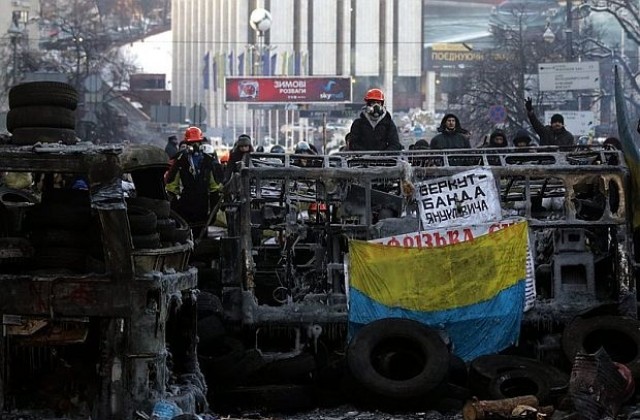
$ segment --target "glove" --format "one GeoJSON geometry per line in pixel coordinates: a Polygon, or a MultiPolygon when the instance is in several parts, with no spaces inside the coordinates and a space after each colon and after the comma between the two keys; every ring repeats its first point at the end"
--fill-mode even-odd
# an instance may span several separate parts
{"type": "Polygon", "coordinates": [[[532,99],[529,97],[528,96],[525,102],[525,107],[528,113],[529,113],[533,112],[533,108],[532,99]]]}

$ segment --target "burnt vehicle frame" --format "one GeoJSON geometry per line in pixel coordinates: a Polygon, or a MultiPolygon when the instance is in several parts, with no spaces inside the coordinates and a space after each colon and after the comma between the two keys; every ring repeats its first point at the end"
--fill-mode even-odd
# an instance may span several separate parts
{"type": "Polygon", "coordinates": [[[137,195],[161,203],[166,200],[161,176],[167,168],[165,153],[157,147],[127,144],[95,145],[90,144],[66,145],[45,143],[25,146],[0,145],[0,170],[4,172],[29,172],[41,181],[41,192],[36,199],[1,203],[0,208],[4,228],[0,264],[0,308],[3,318],[2,350],[0,360],[0,403],[4,416],[19,415],[21,411],[38,412],[41,418],[58,416],[133,419],[137,412],[150,412],[155,400],[174,399],[187,411],[203,410],[203,401],[196,401],[207,390],[195,361],[196,333],[195,325],[197,270],[187,265],[193,246],[193,240],[142,249],[134,244],[126,196],[121,183],[125,175],[135,186],[137,195]],[[53,180],[59,176],[81,177],[87,182],[88,190],[73,190],[53,180]],[[178,385],[175,377],[191,377],[192,388],[170,393],[169,384],[178,385]],[[80,258],[67,260],[69,249],[77,251],[80,258]],[[58,250],[52,255],[44,254],[44,250],[58,250]],[[182,332],[176,333],[176,324],[182,332]]]}
{"type": "Polygon", "coordinates": [[[228,235],[220,239],[221,257],[215,264],[221,271],[224,318],[230,330],[244,337],[249,345],[267,353],[277,349],[269,347],[269,333],[285,329],[292,331],[286,353],[318,350],[317,342],[327,340],[323,347],[341,351],[347,336],[347,291],[345,283],[345,265],[348,253],[348,239],[371,239],[419,230],[415,204],[405,193],[407,187],[426,179],[450,175],[479,166],[490,168],[496,179],[504,216],[520,216],[528,220],[533,251],[537,293],[535,307],[526,313],[524,323],[535,325],[553,324],[545,333],[553,333],[578,313],[609,303],[620,307],[620,313],[636,316],[636,295],[632,229],[629,222],[629,201],[630,175],[621,152],[596,148],[535,147],[530,149],[474,149],[470,150],[342,153],[329,156],[314,156],[254,154],[244,161],[232,180],[224,207],[228,224],[228,235]],[[413,221],[399,230],[392,223],[400,219],[413,221]],[[308,212],[310,202],[323,211],[319,213],[308,212]]]}

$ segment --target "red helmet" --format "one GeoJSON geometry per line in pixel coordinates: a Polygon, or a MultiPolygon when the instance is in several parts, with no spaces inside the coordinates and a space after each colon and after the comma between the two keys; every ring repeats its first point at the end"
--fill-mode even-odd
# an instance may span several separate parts
{"type": "Polygon", "coordinates": [[[371,101],[379,101],[384,102],[385,98],[384,99],[384,94],[381,90],[377,88],[373,88],[373,89],[368,90],[364,98],[365,103],[366,102],[371,101]]]}
{"type": "Polygon", "coordinates": [[[187,128],[184,135],[184,141],[188,143],[193,142],[199,142],[203,141],[203,136],[202,131],[197,127],[193,127],[193,126],[187,128]]]}

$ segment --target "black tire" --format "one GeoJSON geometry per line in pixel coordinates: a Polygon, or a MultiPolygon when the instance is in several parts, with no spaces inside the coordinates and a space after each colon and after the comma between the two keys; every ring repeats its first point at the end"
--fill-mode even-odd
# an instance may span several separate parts
{"type": "Polygon", "coordinates": [[[162,240],[164,234],[169,231],[173,230],[176,226],[176,222],[174,219],[168,218],[158,218],[157,221],[157,226],[158,234],[159,232],[162,240]]]}
{"type": "Polygon", "coordinates": [[[355,336],[349,345],[347,355],[348,366],[355,379],[370,391],[382,396],[400,399],[407,399],[428,393],[442,383],[446,376],[449,364],[449,351],[438,333],[425,325],[413,320],[396,318],[388,318],[372,322],[364,326],[355,336]]]}
{"type": "Polygon", "coordinates": [[[59,107],[47,106],[31,106],[12,109],[7,113],[6,120],[7,130],[12,133],[17,129],[22,128],[58,128],[75,130],[75,115],[74,111],[59,107]]]}
{"type": "Polygon", "coordinates": [[[160,199],[154,199],[146,197],[131,197],[126,200],[129,205],[139,207],[145,208],[155,213],[158,219],[164,218],[168,218],[170,215],[170,203],[168,200],[160,199]]]}
{"type": "Polygon", "coordinates": [[[161,244],[158,232],[144,235],[132,235],[132,240],[134,249],[153,249],[160,248],[161,244]]]}
{"type": "Polygon", "coordinates": [[[38,198],[34,195],[26,191],[5,187],[0,187],[0,200],[3,204],[14,203],[38,203],[38,198]]]}
{"type": "Polygon", "coordinates": [[[468,369],[463,359],[458,356],[451,354],[450,359],[449,368],[447,376],[448,380],[447,379],[448,383],[456,385],[463,387],[466,387],[468,383],[468,369]]]}
{"type": "Polygon", "coordinates": [[[45,127],[37,128],[29,127],[31,128],[17,128],[12,131],[11,143],[17,145],[31,145],[37,143],[60,143],[68,145],[76,144],[78,140],[75,130],[62,128],[49,128],[45,127]]]}
{"type": "Polygon", "coordinates": [[[157,216],[152,211],[142,207],[134,206],[128,206],[127,211],[127,215],[129,222],[132,235],[139,236],[157,233],[157,216]]]}
{"type": "Polygon", "coordinates": [[[505,372],[516,370],[526,370],[539,372],[543,376],[549,379],[549,387],[552,393],[560,393],[566,391],[569,381],[569,375],[561,370],[533,359],[519,356],[503,355],[485,355],[472,360],[469,366],[469,384],[476,389],[479,387],[487,387],[494,378],[505,372]]]}
{"type": "Polygon", "coordinates": [[[42,105],[62,107],[71,110],[75,110],[78,103],[78,92],[74,87],[66,83],[47,81],[37,81],[15,85],[9,92],[9,106],[11,109],[16,108],[42,105]]]}
{"type": "Polygon", "coordinates": [[[527,395],[535,395],[542,404],[546,404],[549,400],[550,389],[549,388],[548,379],[538,371],[518,369],[502,373],[492,379],[488,388],[488,393],[485,398],[493,400],[497,400],[527,395]]]}
{"type": "Polygon", "coordinates": [[[565,327],[562,339],[562,344],[565,355],[572,363],[577,352],[592,354],[596,352],[600,347],[604,348],[613,361],[624,364],[629,368],[636,379],[640,379],[640,321],[632,318],[619,316],[600,316],[586,319],[576,318],[565,327]]]}
{"type": "Polygon", "coordinates": [[[186,243],[191,236],[191,230],[186,220],[179,216],[176,212],[172,210],[171,213],[171,218],[176,221],[176,225],[174,229],[170,229],[163,233],[163,241],[171,243],[182,243],[180,244],[186,243]]]}

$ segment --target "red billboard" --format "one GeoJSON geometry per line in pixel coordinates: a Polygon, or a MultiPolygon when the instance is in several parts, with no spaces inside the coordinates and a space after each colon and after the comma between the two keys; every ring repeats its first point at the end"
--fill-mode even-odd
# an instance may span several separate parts
{"type": "Polygon", "coordinates": [[[351,77],[226,77],[225,82],[225,102],[272,103],[348,103],[352,102],[351,77]]]}

